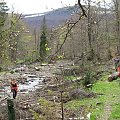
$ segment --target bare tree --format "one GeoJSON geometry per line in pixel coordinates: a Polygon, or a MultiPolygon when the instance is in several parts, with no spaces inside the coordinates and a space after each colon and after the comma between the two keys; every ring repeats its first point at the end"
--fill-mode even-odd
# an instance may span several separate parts
{"type": "Polygon", "coordinates": [[[115,9],[116,23],[116,38],[118,42],[118,46],[117,46],[119,54],[120,54],[120,49],[119,51],[120,45],[120,0],[113,0],[114,5],[115,9]]]}
{"type": "Polygon", "coordinates": [[[109,23],[108,19],[107,14],[106,1],[104,0],[104,7],[105,21],[105,29],[106,35],[105,33],[105,38],[107,42],[108,56],[107,55],[109,61],[111,58],[110,44],[109,34],[109,30],[108,23],[109,23]]]}
{"type": "Polygon", "coordinates": [[[74,22],[69,21],[67,24],[67,31],[65,35],[64,40],[60,46],[59,46],[57,50],[52,56],[56,55],[62,48],[67,39],[69,34],[70,34],[71,31],[74,27],[82,18],[82,17],[86,16],[84,17],[87,17],[86,11],[85,10],[82,5],[81,6],[80,0],[78,0],[78,4],[82,11],[82,12],[79,17],[79,19],[74,22]]]}

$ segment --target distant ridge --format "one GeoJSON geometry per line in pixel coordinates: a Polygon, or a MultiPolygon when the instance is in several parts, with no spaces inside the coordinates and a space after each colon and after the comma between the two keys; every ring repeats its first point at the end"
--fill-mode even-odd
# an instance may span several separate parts
{"type": "Polygon", "coordinates": [[[50,12],[42,12],[44,13],[40,13],[28,14],[23,14],[22,17],[23,18],[35,16],[39,16],[44,15],[50,12]]]}
{"type": "Polygon", "coordinates": [[[43,17],[45,14],[46,22],[46,23],[49,28],[53,27],[57,27],[57,26],[62,24],[68,19],[71,17],[71,13],[72,14],[79,8],[75,6],[71,6],[73,7],[67,7],[61,8],[48,12],[40,13],[30,14],[26,14],[22,15],[22,18],[25,23],[32,28],[35,29],[39,30],[42,22],[43,21],[43,17]]]}

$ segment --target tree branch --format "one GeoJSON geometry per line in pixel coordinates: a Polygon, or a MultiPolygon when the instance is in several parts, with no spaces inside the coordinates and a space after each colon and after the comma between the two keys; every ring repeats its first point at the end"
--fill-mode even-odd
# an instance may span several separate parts
{"type": "Polygon", "coordinates": [[[78,0],[78,4],[82,11],[82,13],[79,18],[76,22],[72,22],[72,25],[70,21],[67,25],[67,32],[64,39],[63,43],[61,45],[57,50],[52,56],[56,55],[61,49],[66,41],[69,34],[72,29],[81,19],[81,18],[85,16],[86,17],[87,17],[86,12],[82,5],[81,6],[80,0],[78,0]]]}

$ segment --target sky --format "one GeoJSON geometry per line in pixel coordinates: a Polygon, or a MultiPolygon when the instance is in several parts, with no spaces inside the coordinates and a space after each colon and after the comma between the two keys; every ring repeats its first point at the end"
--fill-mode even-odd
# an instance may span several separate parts
{"type": "Polygon", "coordinates": [[[31,14],[29,13],[40,13],[50,11],[54,9],[60,8],[63,7],[70,5],[70,6],[75,5],[76,2],[77,4],[76,0],[6,0],[4,1],[8,3],[7,4],[10,9],[10,11],[14,11],[13,10],[16,12],[25,14],[27,13],[31,14]]]}
{"type": "MultiPolygon", "coordinates": [[[[53,10],[54,9],[55,9],[68,6],[72,6],[76,4],[77,2],[77,0],[4,0],[7,4],[10,10],[10,12],[13,11],[18,13],[27,14],[37,13],[41,13],[53,10]]],[[[100,0],[95,0],[98,1],[100,0]]],[[[111,0],[106,0],[109,1],[111,0]]]]}

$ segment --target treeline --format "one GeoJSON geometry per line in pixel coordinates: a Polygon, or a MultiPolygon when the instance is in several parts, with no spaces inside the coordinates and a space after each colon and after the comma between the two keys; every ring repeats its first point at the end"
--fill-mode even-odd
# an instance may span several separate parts
{"type": "Polygon", "coordinates": [[[56,59],[76,59],[76,57],[82,59],[82,65],[84,61],[93,61],[94,63],[103,61],[110,60],[113,55],[116,52],[120,53],[120,13],[120,0],[115,0],[110,4],[106,3],[106,1],[100,2],[92,2],[92,0],[84,0],[85,4],[82,7],[86,15],[81,17],[82,12],[81,8],[78,4],[73,7],[80,7],[77,11],[74,11],[74,13],[71,17],[71,19],[67,20],[65,24],[60,26],[56,28],[49,28],[46,23],[46,18],[44,17],[42,22],[42,26],[39,26],[40,28],[38,32],[35,28],[31,28],[23,23],[20,14],[16,14],[13,12],[8,14],[8,10],[9,10],[4,1],[0,2],[0,58],[0,62],[1,66],[3,65],[7,65],[11,63],[15,63],[30,62],[40,61],[44,62],[53,61],[56,59]]]}
{"type": "Polygon", "coordinates": [[[7,7],[6,2],[4,2],[4,0],[3,0],[1,1],[0,2],[0,67],[3,68],[12,64],[14,64],[18,63],[22,60],[26,61],[24,60],[26,59],[27,61],[30,57],[28,56],[32,56],[31,54],[32,48],[33,50],[33,44],[32,46],[30,42],[32,39],[32,35],[29,31],[26,26],[22,21],[21,16],[23,15],[15,13],[14,14],[14,10],[12,13],[7,12],[9,11],[8,5],[7,7]]]}
{"type": "Polygon", "coordinates": [[[119,46],[120,38],[120,24],[119,26],[120,18],[120,2],[119,0],[115,0],[110,4],[106,3],[106,1],[105,0],[101,3],[102,2],[96,2],[94,3],[90,0],[86,0],[85,3],[86,5],[82,7],[85,9],[87,16],[88,17],[84,17],[84,15],[79,21],[71,30],[67,36],[67,40],[65,41],[64,41],[67,33],[67,32],[74,23],[79,19],[81,14],[81,10],[77,11],[76,12],[66,24],[65,26],[60,27],[56,30],[53,30],[52,39],[54,42],[54,47],[56,47],[56,50],[60,48],[62,44],[62,48],[57,52],[64,57],[66,58],[73,59],[76,57],[79,57],[83,59],[92,60],[96,62],[109,60],[113,57],[115,52],[116,52],[120,53],[120,44],[119,46]],[[64,42],[64,46],[63,43],[63,41],[64,42]]]}

